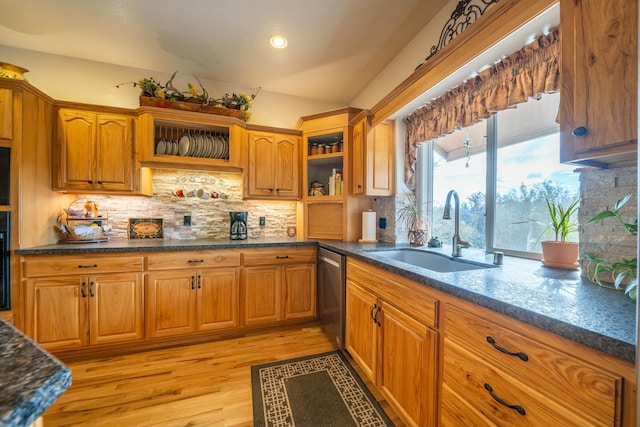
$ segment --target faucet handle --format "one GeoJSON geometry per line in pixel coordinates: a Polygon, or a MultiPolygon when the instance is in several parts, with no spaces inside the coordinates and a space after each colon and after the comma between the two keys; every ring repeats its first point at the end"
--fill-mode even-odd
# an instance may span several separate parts
{"type": "Polygon", "coordinates": [[[465,248],[468,248],[472,246],[473,245],[469,242],[461,239],[458,239],[458,246],[465,248]]]}

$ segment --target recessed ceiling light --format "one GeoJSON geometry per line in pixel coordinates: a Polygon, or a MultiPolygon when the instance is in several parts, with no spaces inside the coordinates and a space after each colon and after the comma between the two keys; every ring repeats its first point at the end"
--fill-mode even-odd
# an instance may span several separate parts
{"type": "Polygon", "coordinates": [[[274,47],[280,49],[284,48],[288,45],[287,39],[282,35],[280,34],[276,34],[270,37],[270,44],[274,47]]]}

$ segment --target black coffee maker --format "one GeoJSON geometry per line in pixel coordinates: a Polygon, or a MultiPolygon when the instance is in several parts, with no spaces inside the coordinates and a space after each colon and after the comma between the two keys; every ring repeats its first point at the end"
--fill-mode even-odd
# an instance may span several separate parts
{"type": "Polygon", "coordinates": [[[234,211],[236,212],[230,212],[230,240],[243,240],[247,239],[247,226],[248,212],[234,211]]]}

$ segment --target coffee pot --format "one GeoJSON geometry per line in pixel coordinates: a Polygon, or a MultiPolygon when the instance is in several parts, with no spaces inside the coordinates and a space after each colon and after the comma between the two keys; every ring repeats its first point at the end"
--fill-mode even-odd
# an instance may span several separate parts
{"type": "Polygon", "coordinates": [[[230,240],[243,240],[247,239],[247,228],[248,212],[237,211],[229,212],[230,216],[230,240]]]}

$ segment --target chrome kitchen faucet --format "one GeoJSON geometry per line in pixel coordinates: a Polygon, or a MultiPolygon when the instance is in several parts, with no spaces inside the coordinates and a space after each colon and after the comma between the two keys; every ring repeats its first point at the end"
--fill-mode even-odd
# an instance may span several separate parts
{"type": "Polygon", "coordinates": [[[447,194],[442,218],[446,220],[451,219],[451,205],[450,201],[452,194],[454,198],[455,207],[454,228],[454,234],[452,240],[452,257],[462,257],[461,248],[467,248],[472,245],[468,242],[461,239],[459,233],[459,198],[457,192],[454,190],[450,190],[447,194]]]}

